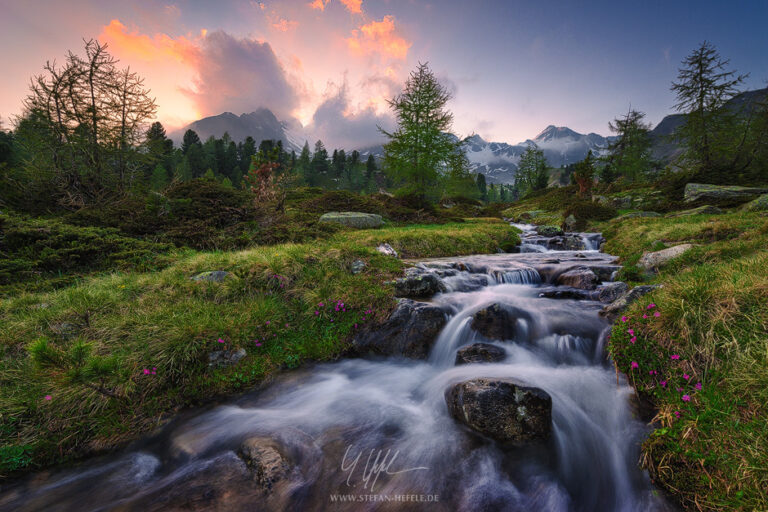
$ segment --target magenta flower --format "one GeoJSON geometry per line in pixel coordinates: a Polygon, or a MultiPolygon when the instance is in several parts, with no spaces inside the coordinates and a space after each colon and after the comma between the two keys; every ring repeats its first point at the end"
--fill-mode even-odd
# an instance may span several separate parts
{"type": "Polygon", "coordinates": [[[45,395],[44,398],[47,402],[48,401],[52,400],[52,396],[50,395],[45,395]]]}
{"type": "Polygon", "coordinates": [[[253,342],[256,344],[254,345],[258,347],[262,346],[262,343],[257,342],[253,342]]]}
{"type": "Polygon", "coordinates": [[[270,325],[270,321],[266,321],[266,325],[270,325]]]}
{"type": "Polygon", "coordinates": [[[658,317],[662,316],[659,314],[661,313],[657,311],[654,313],[654,317],[658,317]]]}
{"type": "Polygon", "coordinates": [[[358,328],[358,324],[356,322],[354,325],[354,329],[357,329],[358,328]]]}
{"type": "Polygon", "coordinates": [[[684,373],[683,376],[684,379],[686,380],[690,379],[690,375],[689,375],[686,373],[684,373]]]}
{"type": "Polygon", "coordinates": [[[697,382],[696,386],[695,384],[695,389],[697,390],[701,390],[702,388],[702,384],[701,382],[697,382]]]}
{"type": "Polygon", "coordinates": [[[320,312],[316,310],[314,313],[316,316],[320,314],[320,312]]]}
{"type": "Polygon", "coordinates": [[[639,366],[637,362],[633,361],[631,363],[631,368],[634,369],[639,368],[639,366]]]}
{"type": "Polygon", "coordinates": [[[323,307],[324,305],[323,301],[322,303],[321,301],[318,305],[318,307],[323,307]]]}
{"type": "Polygon", "coordinates": [[[675,411],[674,414],[676,417],[677,418],[679,419],[680,417],[680,413],[679,411],[675,411]]]}
{"type": "Polygon", "coordinates": [[[672,354],[670,357],[670,359],[675,360],[679,360],[680,358],[681,357],[677,354],[672,354]]]}
{"type": "Polygon", "coordinates": [[[143,372],[145,375],[149,375],[150,371],[150,370],[145,368],[144,370],[143,368],[143,372]]]}
{"type": "Polygon", "coordinates": [[[650,303],[647,307],[647,309],[651,309],[655,307],[656,305],[654,303],[650,303]]]}
{"type": "Polygon", "coordinates": [[[220,338],[216,341],[219,343],[225,343],[223,339],[221,338],[220,338]]]}
{"type": "Polygon", "coordinates": [[[625,316],[622,316],[621,319],[622,322],[626,323],[628,320],[629,319],[625,316]]]}
{"type": "Polygon", "coordinates": [[[642,318],[645,319],[649,318],[648,317],[648,316],[647,314],[643,314],[642,318]]]}
{"type": "Polygon", "coordinates": [[[634,335],[630,340],[631,343],[634,344],[635,344],[635,343],[637,339],[636,335],[635,337],[634,335]]]}
{"type": "Polygon", "coordinates": [[[631,328],[627,331],[629,334],[634,336],[635,332],[634,329],[631,328]]]}
{"type": "Polygon", "coordinates": [[[665,380],[660,382],[660,385],[665,388],[667,384],[667,381],[665,380]]]}
{"type": "Polygon", "coordinates": [[[686,394],[682,396],[682,400],[685,402],[689,402],[690,400],[690,396],[686,394]]]}

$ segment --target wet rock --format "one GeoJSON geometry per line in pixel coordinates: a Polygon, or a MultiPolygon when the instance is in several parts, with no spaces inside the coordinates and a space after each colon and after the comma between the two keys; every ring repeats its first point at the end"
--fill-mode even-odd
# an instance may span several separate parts
{"type": "Polygon", "coordinates": [[[550,237],[559,236],[563,235],[563,231],[560,227],[551,225],[536,226],[536,231],[540,236],[550,237]]]}
{"type": "Polygon", "coordinates": [[[576,218],[573,214],[571,214],[564,219],[563,226],[564,231],[576,231],[580,225],[579,221],[576,218]]]}
{"type": "Polygon", "coordinates": [[[241,348],[235,351],[227,350],[216,351],[209,353],[209,367],[222,367],[233,366],[246,356],[246,350],[241,348]]]}
{"type": "Polygon", "coordinates": [[[475,343],[458,350],[456,355],[455,364],[457,365],[479,363],[490,363],[502,361],[506,358],[506,353],[502,348],[492,344],[484,343],[475,343]]]}
{"type": "Polygon", "coordinates": [[[602,285],[597,288],[597,300],[604,303],[611,303],[629,291],[629,288],[627,284],[623,282],[615,282],[602,285]]]}
{"type": "Polygon", "coordinates": [[[552,402],[550,395],[539,388],[529,387],[510,379],[500,379],[478,378],[454,384],[445,391],[445,398],[449,412],[453,418],[475,431],[499,442],[515,444],[547,439],[551,436],[552,422],[551,410],[552,402]]]}
{"type": "Polygon", "coordinates": [[[394,281],[395,297],[424,298],[431,297],[438,293],[446,291],[445,286],[437,275],[432,273],[426,273],[407,276],[394,281]]]}
{"type": "Polygon", "coordinates": [[[509,308],[497,303],[489,306],[476,312],[472,317],[471,326],[473,329],[489,339],[500,340],[509,340],[514,339],[516,332],[516,327],[518,315],[509,308]]]}
{"type": "Polygon", "coordinates": [[[666,215],[666,217],[671,218],[681,217],[688,216],[704,214],[721,214],[725,213],[723,210],[715,206],[705,205],[697,208],[676,212],[666,215]]]}
{"type": "Polygon", "coordinates": [[[586,267],[575,267],[559,275],[557,279],[557,284],[560,285],[587,290],[592,290],[596,288],[598,281],[598,277],[593,271],[586,267]]]}
{"type": "Polygon", "coordinates": [[[614,317],[626,309],[629,305],[643,296],[661,287],[661,285],[642,285],[633,288],[623,294],[617,299],[604,307],[600,313],[601,316],[614,317]]]}
{"type": "Polygon", "coordinates": [[[742,200],[747,201],[754,198],[754,196],[768,193],[768,189],[764,188],[733,186],[721,186],[705,184],[689,183],[685,185],[684,194],[684,202],[694,202],[699,200],[716,202],[725,201],[734,201],[742,200]]]}
{"type": "Polygon", "coordinates": [[[563,237],[562,244],[563,250],[578,251],[587,249],[586,245],[584,241],[581,236],[577,235],[567,235],[563,237]]]}
{"type": "Polygon", "coordinates": [[[558,299],[585,300],[594,300],[594,292],[576,288],[566,287],[558,287],[543,291],[538,295],[543,298],[558,299]]]}
{"type": "Polygon", "coordinates": [[[228,278],[233,277],[231,273],[224,271],[206,271],[191,277],[191,280],[196,281],[203,281],[214,282],[218,283],[222,282],[228,278]]]}
{"type": "Polygon", "coordinates": [[[387,243],[384,243],[377,246],[376,250],[381,253],[385,255],[390,256],[397,258],[398,258],[398,255],[395,249],[391,247],[391,245],[387,243]]]}
{"type": "Polygon", "coordinates": [[[654,252],[647,252],[643,254],[638,263],[640,267],[646,270],[654,270],[665,265],[671,260],[678,257],[692,248],[693,244],[681,244],[654,252]]]}
{"type": "Polygon", "coordinates": [[[428,355],[435,340],[447,321],[445,312],[440,308],[431,304],[406,299],[402,299],[387,321],[377,327],[360,332],[353,340],[351,353],[359,355],[372,354],[390,356],[402,356],[417,359],[425,359],[428,355]]]}
{"type": "Polygon", "coordinates": [[[253,473],[254,478],[259,485],[266,490],[271,490],[274,485],[288,475],[291,469],[291,466],[282,455],[276,442],[270,438],[258,437],[246,439],[239,449],[238,454],[248,467],[253,473]]]}
{"type": "Polygon", "coordinates": [[[743,210],[749,212],[753,212],[768,211],[768,194],[764,194],[756,199],[744,205],[743,210]]]}
{"type": "Polygon", "coordinates": [[[367,266],[365,262],[359,259],[356,260],[351,263],[350,268],[350,272],[353,274],[358,274],[362,272],[366,267],[367,266]]]}
{"type": "Polygon", "coordinates": [[[611,281],[615,272],[619,271],[622,267],[619,265],[588,265],[588,267],[597,277],[599,281],[604,282],[611,281]]]}
{"type": "Polygon", "coordinates": [[[357,212],[329,212],[324,214],[319,218],[320,222],[327,222],[338,223],[346,226],[360,229],[373,228],[379,228],[383,223],[382,215],[357,212]]]}

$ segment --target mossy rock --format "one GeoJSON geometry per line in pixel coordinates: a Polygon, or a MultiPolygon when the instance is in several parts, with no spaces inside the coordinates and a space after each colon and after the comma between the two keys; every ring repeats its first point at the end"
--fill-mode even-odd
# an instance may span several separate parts
{"type": "Polygon", "coordinates": [[[756,199],[744,205],[743,210],[747,212],[753,212],[768,211],[768,194],[764,194],[756,199]]]}
{"type": "Polygon", "coordinates": [[[541,225],[536,228],[536,231],[539,235],[547,237],[561,236],[563,234],[563,230],[559,226],[551,225],[541,225]]]}
{"type": "Polygon", "coordinates": [[[383,226],[383,220],[381,215],[375,214],[356,212],[329,212],[321,216],[319,220],[322,222],[332,222],[359,229],[376,228],[383,226]]]}
{"type": "Polygon", "coordinates": [[[768,193],[768,188],[763,188],[736,186],[725,186],[691,183],[685,185],[684,196],[684,201],[690,203],[702,200],[719,203],[734,201],[748,201],[758,195],[768,193]]]}
{"type": "Polygon", "coordinates": [[[672,218],[675,217],[680,217],[696,215],[713,215],[726,213],[723,210],[717,207],[709,205],[705,205],[697,208],[675,212],[666,215],[666,217],[672,218]]]}

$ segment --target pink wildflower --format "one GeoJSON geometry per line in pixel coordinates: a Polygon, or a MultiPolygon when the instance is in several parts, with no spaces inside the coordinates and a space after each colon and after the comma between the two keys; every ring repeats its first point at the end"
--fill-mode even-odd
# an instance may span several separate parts
{"type": "Polygon", "coordinates": [[[48,401],[52,400],[52,396],[50,395],[45,395],[44,399],[47,401],[48,401]]]}
{"type": "Polygon", "coordinates": [[[667,381],[665,380],[660,382],[660,385],[665,388],[667,384],[667,381]]]}
{"type": "Polygon", "coordinates": [[[654,317],[659,317],[661,316],[660,312],[657,311],[654,313],[654,317]]]}
{"type": "Polygon", "coordinates": [[[631,367],[632,369],[639,368],[639,366],[637,362],[633,361],[631,363],[631,367]]]}
{"type": "Polygon", "coordinates": [[[674,414],[676,417],[677,418],[679,419],[680,417],[680,413],[679,411],[675,411],[674,414]]]}
{"type": "Polygon", "coordinates": [[[628,320],[629,319],[625,316],[622,316],[621,319],[622,322],[626,323],[628,320]]]}
{"type": "Polygon", "coordinates": [[[314,313],[316,316],[320,314],[320,313],[317,309],[314,313]]]}
{"type": "Polygon", "coordinates": [[[691,401],[690,400],[690,396],[686,394],[682,396],[682,401],[687,402],[691,401]]]}
{"type": "Polygon", "coordinates": [[[699,382],[695,385],[695,389],[697,390],[701,390],[702,388],[702,384],[703,383],[699,382]]]}
{"type": "Polygon", "coordinates": [[[318,305],[318,307],[323,307],[324,305],[323,301],[322,303],[321,301],[318,305]]]}
{"type": "Polygon", "coordinates": [[[253,342],[256,344],[254,345],[258,347],[262,346],[262,343],[257,342],[253,342]]]}
{"type": "Polygon", "coordinates": [[[647,309],[651,309],[655,307],[655,304],[654,303],[650,303],[647,307],[647,309]]]}
{"type": "Polygon", "coordinates": [[[225,343],[223,339],[221,338],[220,337],[217,341],[219,342],[217,343],[225,343]]]}
{"type": "Polygon", "coordinates": [[[635,336],[633,336],[630,340],[630,341],[633,345],[637,340],[637,337],[635,336]]]}
{"type": "Polygon", "coordinates": [[[146,375],[149,375],[150,372],[149,369],[145,369],[147,368],[143,369],[143,373],[146,375]]]}
{"type": "Polygon", "coordinates": [[[642,318],[645,319],[649,318],[648,317],[648,316],[647,314],[643,314],[642,318]]]}
{"type": "Polygon", "coordinates": [[[627,331],[629,334],[634,336],[635,332],[634,329],[631,328],[627,331]]]}
{"type": "Polygon", "coordinates": [[[686,380],[690,379],[690,375],[689,375],[686,373],[684,373],[683,376],[684,379],[686,380]]]}
{"type": "Polygon", "coordinates": [[[672,354],[670,357],[670,359],[675,360],[679,360],[680,358],[681,357],[677,354],[672,354]]]}

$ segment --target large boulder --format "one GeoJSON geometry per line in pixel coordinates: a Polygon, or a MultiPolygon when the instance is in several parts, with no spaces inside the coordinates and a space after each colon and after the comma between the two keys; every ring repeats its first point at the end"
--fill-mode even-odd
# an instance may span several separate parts
{"type": "Polygon", "coordinates": [[[549,237],[559,236],[563,235],[563,231],[560,227],[552,225],[542,225],[535,228],[537,233],[542,236],[549,237]]]}
{"type": "Polygon", "coordinates": [[[378,252],[387,256],[391,256],[397,258],[398,258],[397,250],[393,249],[390,244],[386,243],[381,243],[383,244],[378,245],[376,249],[378,252]]]}
{"type": "Polygon", "coordinates": [[[725,213],[723,210],[717,207],[709,205],[705,205],[696,208],[675,212],[666,215],[666,217],[671,218],[688,216],[697,215],[702,215],[706,214],[710,215],[721,214],[725,213]]]}
{"type": "Polygon", "coordinates": [[[247,355],[246,350],[241,348],[237,350],[222,350],[211,352],[208,357],[209,363],[208,362],[209,367],[221,367],[234,366],[247,355]]]}
{"type": "Polygon", "coordinates": [[[271,490],[274,485],[288,475],[291,469],[291,465],[280,452],[279,448],[276,442],[270,438],[258,437],[254,437],[246,440],[240,447],[238,454],[252,472],[254,479],[260,486],[266,490],[271,490]]]}
{"type": "Polygon", "coordinates": [[[361,229],[366,228],[378,228],[383,224],[383,220],[381,216],[377,214],[364,213],[358,212],[329,212],[321,216],[319,220],[322,222],[332,222],[341,224],[347,226],[361,229]]]}
{"type": "Polygon", "coordinates": [[[639,266],[646,270],[654,270],[663,266],[673,259],[678,257],[692,248],[693,244],[681,244],[657,251],[653,252],[647,252],[643,254],[638,263],[639,266]]]}
{"type": "Polygon", "coordinates": [[[689,203],[701,200],[711,202],[737,201],[742,200],[746,201],[752,199],[754,196],[768,193],[768,188],[747,187],[737,186],[722,186],[705,184],[689,183],[685,185],[684,194],[684,201],[689,203]]]}
{"type": "Polygon", "coordinates": [[[395,290],[395,296],[399,297],[422,298],[426,298],[431,297],[437,293],[447,291],[440,278],[435,273],[423,273],[411,275],[395,280],[394,284],[395,290]]]}
{"type": "Polygon", "coordinates": [[[614,318],[628,307],[632,303],[641,297],[661,287],[661,285],[643,285],[635,287],[621,295],[620,297],[603,307],[600,313],[601,316],[605,316],[610,318],[614,318]]]}
{"type": "Polygon", "coordinates": [[[475,431],[499,442],[516,444],[539,440],[547,440],[551,434],[552,424],[551,408],[552,402],[550,395],[539,388],[529,387],[510,379],[498,379],[479,378],[457,383],[448,388],[445,393],[445,399],[449,412],[453,418],[475,431]]]}
{"type": "Polygon", "coordinates": [[[389,319],[379,326],[361,331],[352,341],[352,352],[359,355],[372,354],[390,356],[402,356],[417,359],[426,359],[437,337],[447,321],[446,313],[440,308],[431,304],[405,299],[401,299],[389,319]]]}
{"type": "Polygon", "coordinates": [[[612,282],[598,287],[596,291],[597,293],[597,300],[604,303],[611,303],[629,291],[629,288],[627,284],[623,282],[612,282]]]}
{"type": "Polygon", "coordinates": [[[594,290],[596,287],[599,280],[596,274],[590,269],[586,267],[576,267],[568,270],[557,277],[557,285],[567,286],[587,290],[594,290]]]}
{"type": "Polygon", "coordinates": [[[499,340],[509,340],[514,339],[516,333],[516,329],[518,314],[510,308],[497,303],[486,307],[478,311],[472,316],[471,327],[488,339],[499,340]]]}
{"type": "Polygon", "coordinates": [[[213,282],[219,283],[225,281],[226,279],[234,277],[232,274],[226,271],[208,271],[197,274],[189,279],[200,282],[202,281],[213,282]]]}
{"type": "Polygon", "coordinates": [[[456,365],[479,363],[489,363],[498,362],[504,360],[506,356],[505,350],[495,345],[487,343],[475,343],[471,345],[463,347],[457,351],[455,362],[456,365]]]}
{"type": "Polygon", "coordinates": [[[744,205],[743,210],[749,212],[753,212],[768,211],[768,194],[764,194],[756,199],[744,205]]]}

